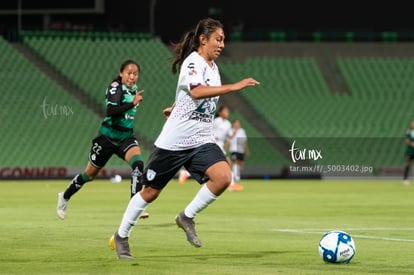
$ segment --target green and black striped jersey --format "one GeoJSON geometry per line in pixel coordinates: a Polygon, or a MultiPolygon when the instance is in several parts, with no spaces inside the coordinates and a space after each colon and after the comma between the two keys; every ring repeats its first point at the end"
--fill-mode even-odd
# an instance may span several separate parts
{"type": "Polygon", "coordinates": [[[135,84],[131,89],[119,81],[113,81],[106,90],[106,101],[107,111],[111,108],[121,110],[112,113],[108,111],[105,118],[104,118],[100,128],[100,133],[108,137],[112,142],[117,144],[128,138],[132,138],[134,134],[133,128],[135,115],[139,104],[135,106],[133,103],[134,97],[137,91],[137,87],[135,84]]]}
{"type": "MultiPolygon", "coordinates": [[[[410,140],[411,143],[414,143],[414,129],[408,129],[406,132],[406,138],[410,140]]],[[[412,155],[414,155],[414,149],[411,145],[407,145],[406,149],[406,153],[412,155]]]]}

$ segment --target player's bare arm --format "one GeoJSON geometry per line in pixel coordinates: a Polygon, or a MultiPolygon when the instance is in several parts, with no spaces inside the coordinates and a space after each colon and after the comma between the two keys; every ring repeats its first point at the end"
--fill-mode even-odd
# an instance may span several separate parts
{"type": "Polygon", "coordinates": [[[245,78],[238,82],[230,84],[225,84],[221,86],[208,86],[200,85],[192,89],[191,90],[191,96],[195,99],[200,99],[223,95],[226,94],[239,91],[247,87],[251,86],[255,86],[260,84],[260,82],[251,77],[249,78],[245,78]]]}

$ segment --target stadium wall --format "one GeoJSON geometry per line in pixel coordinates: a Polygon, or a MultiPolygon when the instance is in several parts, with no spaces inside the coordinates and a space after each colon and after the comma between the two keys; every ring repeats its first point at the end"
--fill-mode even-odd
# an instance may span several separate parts
{"type": "MultiPolygon", "coordinates": [[[[325,64],[331,62],[340,57],[358,57],[362,58],[371,57],[394,58],[411,59],[414,55],[414,48],[411,43],[388,43],[382,42],[372,43],[322,42],[288,42],[284,43],[272,42],[228,42],[220,62],[244,62],[246,58],[263,57],[313,57],[320,61],[320,64],[325,64]]],[[[41,179],[64,178],[71,178],[84,169],[82,162],[79,166],[67,166],[63,165],[55,166],[33,164],[33,166],[27,166],[11,165],[6,162],[1,164],[0,169],[0,179],[41,179]]],[[[276,165],[272,167],[266,167],[246,166],[242,174],[244,178],[295,178],[302,177],[309,178],[321,177],[320,173],[296,173],[287,166],[276,165]]],[[[100,177],[109,177],[115,174],[119,174],[127,178],[130,172],[127,166],[110,165],[101,171],[100,177]]],[[[399,177],[403,171],[402,167],[388,166],[377,167],[374,176],[399,177]]],[[[237,96],[229,95],[223,100],[236,100],[234,106],[238,105],[237,96]]],[[[242,113],[249,110],[236,110],[242,113]]],[[[2,145],[7,147],[7,142],[2,145]]],[[[255,120],[250,123],[256,124],[255,120]]]]}

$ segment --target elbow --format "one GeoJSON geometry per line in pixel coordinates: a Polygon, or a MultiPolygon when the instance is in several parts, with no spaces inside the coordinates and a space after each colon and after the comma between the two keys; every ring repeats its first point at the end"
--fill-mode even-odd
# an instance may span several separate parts
{"type": "Polygon", "coordinates": [[[106,116],[113,116],[114,114],[114,112],[112,108],[108,106],[106,109],[106,116]]]}
{"type": "Polygon", "coordinates": [[[201,99],[204,98],[200,95],[191,93],[191,97],[194,99],[201,99]]]}
{"type": "Polygon", "coordinates": [[[200,99],[204,98],[201,93],[200,93],[195,89],[196,90],[191,90],[190,92],[190,96],[194,99],[200,99]]]}
{"type": "Polygon", "coordinates": [[[205,98],[205,96],[203,92],[202,86],[199,84],[195,85],[190,86],[190,96],[194,99],[200,99],[205,98]]]}

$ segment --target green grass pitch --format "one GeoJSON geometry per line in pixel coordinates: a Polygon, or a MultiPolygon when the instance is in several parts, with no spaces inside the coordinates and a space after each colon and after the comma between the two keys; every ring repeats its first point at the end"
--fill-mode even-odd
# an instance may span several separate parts
{"type": "Polygon", "coordinates": [[[213,204],[196,217],[196,228],[203,243],[201,248],[192,247],[186,240],[184,232],[174,224],[174,217],[193,197],[200,186],[191,179],[181,186],[176,180],[171,181],[158,198],[147,210],[151,215],[149,219],[139,221],[130,238],[131,253],[138,259],[134,261],[120,261],[109,247],[108,240],[118,227],[129,198],[129,180],[116,184],[104,179],[89,183],[70,201],[66,221],[59,220],[55,214],[57,193],[65,188],[69,181],[0,181],[0,274],[199,274],[405,274],[414,274],[414,186],[403,186],[400,180],[244,180],[245,191],[239,192],[226,192],[213,204]],[[323,262],[318,253],[318,243],[323,233],[333,229],[345,230],[353,236],[356,247],[356,255],[349,264],[328,264],[323,262]]]}

